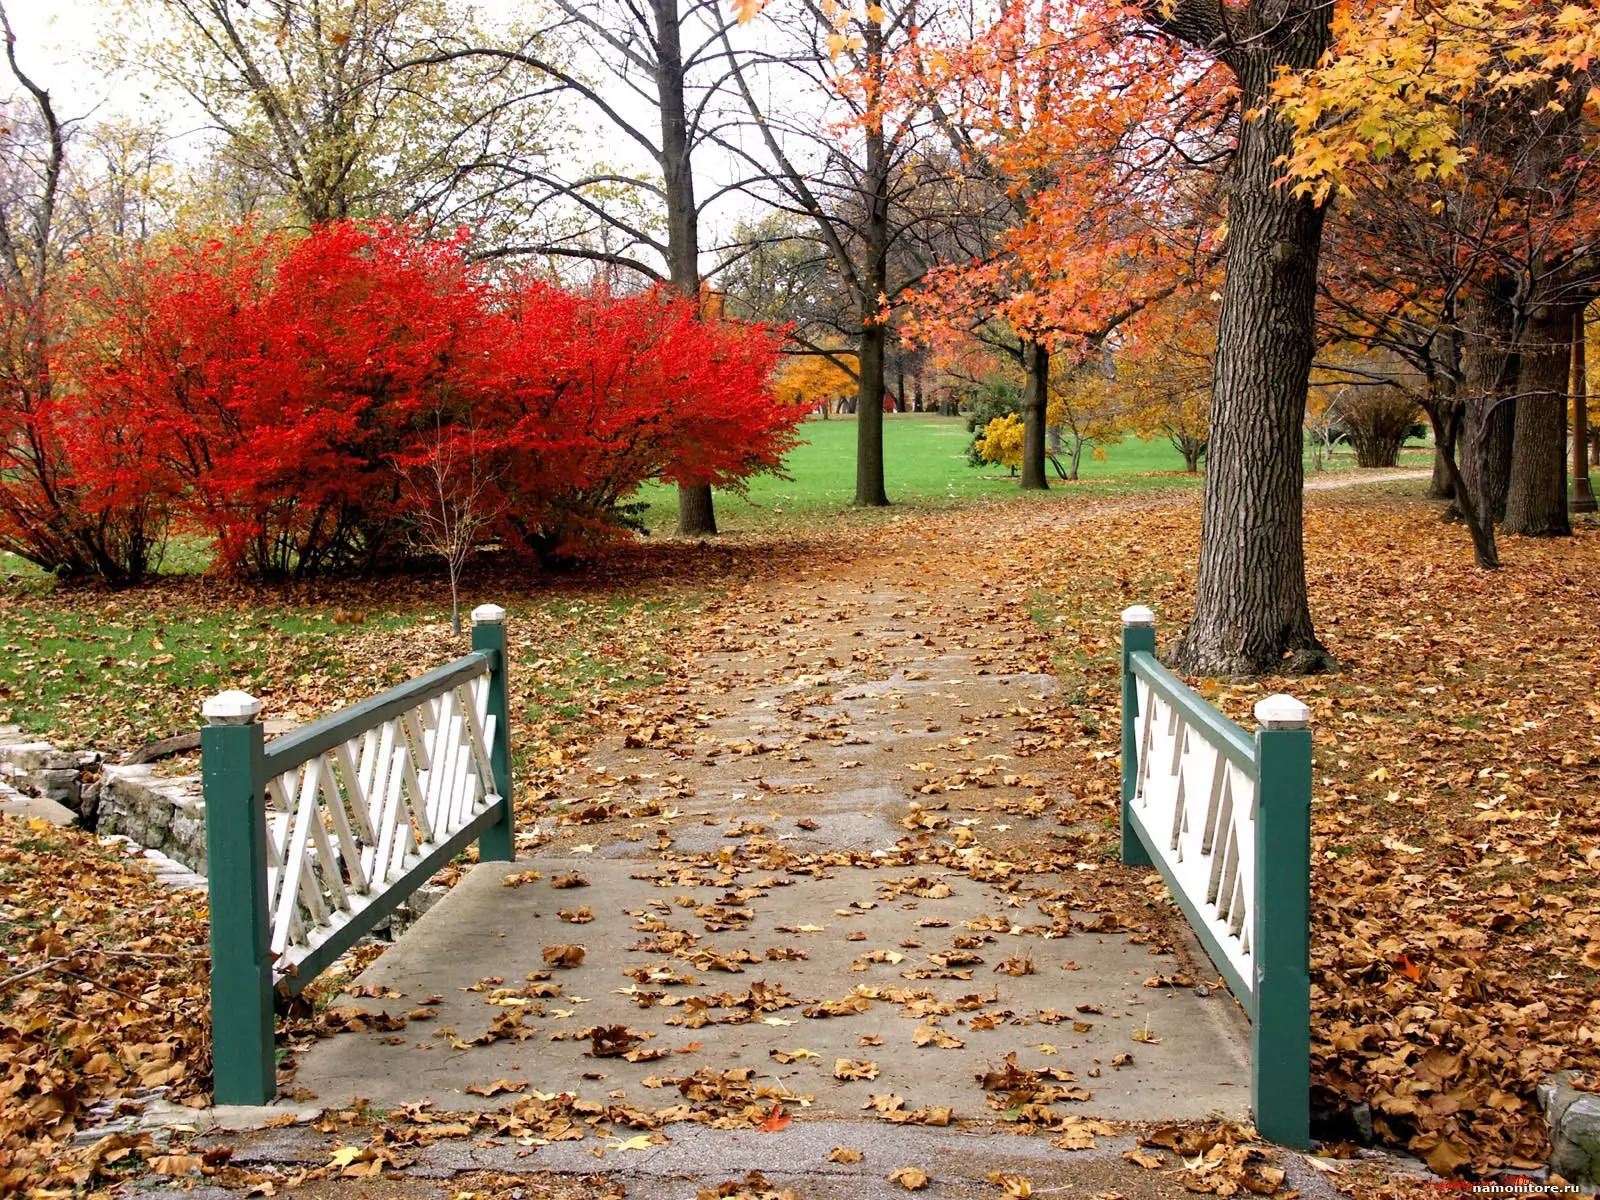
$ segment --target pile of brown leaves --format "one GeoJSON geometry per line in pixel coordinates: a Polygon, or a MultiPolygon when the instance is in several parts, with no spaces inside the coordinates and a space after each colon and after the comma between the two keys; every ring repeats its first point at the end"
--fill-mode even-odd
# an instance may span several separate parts
{"type": "Polygon", "coordinates": [[[127,1157],[127,1146],[103,1146],[97,1151],[68,1151],[74,1133],[115,1112],[119,1100],[157,1095],[182,1103],[205,1103],[210,1081],[205,898],[197,893],[176,893],[156,887],[144,865],[76,830],[57,829],[40,820],[0,816],[0,1050],[0,1193],[37,1185],[52,1176],[83,1182],[110,1156],[127,1157]]]}
{"type": "MultiPolygon", "coordinates": [[[[1591,523],[1570,540],[1509,539],[1504,570],[1490,574],[1474,569],[1461,529],[1439,523],[1435,506],[1405,496],[1335,491],[1308,498],[1306,535],[1312,608],[1320,634],[1343,668],[1338,675],[1199,685],[1201,692],[1249,729],[1254,700],[1282,690],[1312,706],[1316,787],[1313,811],[1313,1074],[1316,1105],[1333,1113],[1368,1102],[1379,1138],[1422,1154],[1439,1173],[1537,1165],[1549,1154],[1534,1089],[1552,1070],[1600,1068],[1600,903],[1593,898],[1600,851],[1600,751],[1600,640],[1594,636],[1593,597],[1600,588],[1600,530],[1591,523]]],[[[1164,647],[1176,635],[1192,603],[1199,511],[1189,502],[1088,515],[1076,537],[1096,550],[1069,560],[1021,541],[1020,568],[1059,605],[1058,672],[1083,701],[1072,724],[1093,720],[1096,732],[1074,738],[1086,762],[1102,762],[1088,797],[1114,808],[1118,612],[1136,601],[1156,608],[1164,647]]]]}

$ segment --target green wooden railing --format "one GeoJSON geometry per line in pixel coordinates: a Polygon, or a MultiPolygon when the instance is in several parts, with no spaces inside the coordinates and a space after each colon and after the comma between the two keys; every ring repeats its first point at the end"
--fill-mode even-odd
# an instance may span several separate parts
{"type": "Polygon", "coordinates": [[[1153,612],[1137,605],[1122,613],[1122,862],[1155,866],[1163,874],[1173,897],[1252,1022],[1252,1107],[1258,1132],[1270,1140],[1297,1148],[1309,1147],[1309,898],[1312,765],[1308,707],[1288,695],[1267,696],[1254,707],[1258,728],[1253,735],[1226,718],[1157,661],[1153,612]]]}
{"type": "Polygon", "coordinates": [[[276,1095],[273,994],[296,994],[476,838],[481,861],[512,859],[514,846],[507,684],[508,655],[503,608],[488,604],[474,610],[471,654],[266,744],[258,699],[240,691],[225,692],[205,702],[202,750],[209,879],[214,1098],[217,1104],[265,1105],[276,1095]]]}

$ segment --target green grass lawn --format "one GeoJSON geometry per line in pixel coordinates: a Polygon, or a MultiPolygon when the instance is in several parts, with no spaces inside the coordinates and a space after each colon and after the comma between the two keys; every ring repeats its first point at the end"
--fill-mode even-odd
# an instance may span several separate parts
{"type": "MultiPolygon", "coordinates": [[[[766,475],[751,480],[746,497],[729,492],[718,492],[718,523],[734,529],[787,523],[850,507],[855,491],[857,422],[851,417],[809,421],[801,428],[802,442],[790,454],[784,468],[787,479],[766,475]]],[[[965,501],[1018,495],[1017,481],[1001,466],[972,467],[965,454],[972,437],[964,418],[925,414],[886,414],[884,421],[885,490],[894,505],[941,506],[965,501]]],[[[1130,438],[1104,449],[1104,460],[1095,460],[1087,449],[1080,465],[1080,481],[1054,489],[1063,493],[1120,491],[1157,486],[1195,486],[1199,477],[1184,476],[1182,457],[1164,440],[1149,442],[1130,438]]],[[[648,506],[645,521],[651,531],[670,532],[676,520],[676,493],[668,486],[652,485],[641,493],[648,506]]]]}
{"type": "MultiPolygon", "coordinates": [[[[16,723],[29,733],[70,745],[130,747],[197,727],[202,700],[226,688],[242,688],[264,700],[268,716],[306,721],[391,686],[467,651],[468,636],[451,634],[438,583],[350,585],[322,603],[277,599],[264,590],[211,595],[200,580],[175,579],[118,594],[18,584],[0,588],[0,724],[16,723]]],[[[645,598],[624,593],[581,594],[504,579],[471,583],[476,595],[489,590],[517,618],[516,704],[536,729],[580,724],[594,695],[652,681],[664,660],[662,646],[679,614],[699,603],[692,591],[645,598]]]]}
{"type": "MultiPolygon", "coordinates": [[[[804,520],[849,507],[854,497],[857,424],[853,418],[813,419],[801,428],[804,440],[788,457],[784,479],[768,475],[751,480],[746,498],[733,493],[718,493],[718,524],[728,529],[752,528],[804,520]]],[[[894,505],[941,506],[967,500],[1019,496],[1017,481],[1000,466],[972,467],[965,454],[972,437],[964,418],[925,414],[885,414],[884,445],[886,492],[894,505]]],[[[1157,488],[1198,487],[1202,476],[1184,474],[1183,458],[1163,437],[1148,442],[1131,435],[1102,449],[1100,458],[1085,449],[1077,482],[1061,483],[1051,469],[1052,496],[1105,495],[1157,488]]],[[[641,492],[647,507],[644,521],[653,532],[670,532],[676,521],[675,491],[655,484],[641,492]]],[[[1355,468],[1353,452],[1341,446],[1325,469],[1333,472],[1355,468]]],[[[1399,465],[1427,467],[1429,450],[1406,450],[1399,465]]]]}

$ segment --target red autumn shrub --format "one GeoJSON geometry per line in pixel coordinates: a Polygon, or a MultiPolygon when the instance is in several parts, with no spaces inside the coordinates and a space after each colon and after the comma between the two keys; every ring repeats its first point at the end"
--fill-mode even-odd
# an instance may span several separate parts
{"type": "Polygon", "coordinates": [[[733,486],[754,471],[775,468],[792,443],[803,409],[775,401],[770,382],[777,361],[778,337],[760,326],[700,320],[694,302],[663,289],[620,298],[599,292],[580,295],[531,279],[509,291],[502,315],[507,330],[485,391],[488,428],[504,432],[502,482],[508,496],[505,524],[518,543],[536,552],[568,552],[617,529],[620,505],[648,479],[733,486]]]}
{"type": "MultiPolygon", "coordinates": [[[[195,249],[180,247],[127,263],[99,321],[81,331],[74,373],[81,407],[127,412],[151,431],[147,478],[178,492],[187,523],[213,537],[221,561],[234,571],[266,576],[371,568],[402,553],[404,520],[393,465],[420,413],[456,401],[464,386],[461,357],[475,352],[485,319],[482,289],[467,275],[456,243],[426,244],[397,229],[346,224],[328,225],[297,241],[283,237],[215,239],[195,249]]],[[[97,463],[90,470],[106,476],[111,463],[97,463]]]]}
{"type": "Polygon", "coordinates": [[[776,401],[769,385],[778,339],[760,327],[700,320],[693,303],[660,291],[625,297],[573,293],[536,280],[493,288],[464,260],[462,239],[432,243],[394,226],[338,223],[299,238],[239,231],[197,245],[153,250],[118,265],[109,284],[80,288],[75,307],[84,316],[59,345],[61,450],[82,493],[102,512],[167,514],[212,538],[220,564],[235,572],[264,576],[375,569],[403,556],[426,495],[407,474],[445,443],[459,463],[465,446],[504,545],[515,551],[568,553],[618,533],[628,499],[648,479],[736,486],[753,471],[777,468],[803,412],[776,401]]]}

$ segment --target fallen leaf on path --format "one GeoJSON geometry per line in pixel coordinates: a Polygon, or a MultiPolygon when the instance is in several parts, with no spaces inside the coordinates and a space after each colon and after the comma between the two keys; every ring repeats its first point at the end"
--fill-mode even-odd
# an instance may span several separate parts
{"type": "Polygon", "coordinates": [[[995,973],[1002,973],[1015,977],[1030,975],[1038,973],[1033,958],[1024,956],[1015,956],[1006,959],[994,967],[995,973]]]}
{"type": "Polygon", "coordinates": [[[616,1139],[605,1144],[605,1149],[619,1151],[637,1151],[648,1150],[658,1145],[665,1144],[667,1140],[664,1136],[657,1134],[645,1134],[622,1139],[616,1139]]]}
{"type": "Polygon", "coordinates": [[[912,1038],[914,1044],[920,1048],[932,1045],[942,1049],[959,1049],[965,1046],[964,1041],[945,1030],[925,1025],[914,1030],[912,1038]]]}
{"type": "Polygon", "coordinates": [[[819,1058],[817,1052],[802,1047],[791,1051],[784,1051],[776,1049],[769,1050],[769,1055],[781,1064],[788,1065],[801,1060],[819,1058]]]}
{"type": "Polygon", "coordinates": [[[792,1118],[783,1112],[782,1104],[775,1104],[766,1118],[756,1127],[758,1132],[767,1133],[777,1132],[786,1128],[791,1122],[792,1118]]]}
{"type": "Polygon", "coordinates": [[[157,1174],[171,1176],[183,1175],[198,1172],[204,1164],[203,1157],[195,1154],[170,1154],[157,1156],[149,1160],[151,1170],[157,1174]]]}
{"type": "Polygon", "coordinates": [[[848,1058],[838,1058],[834,1064],[833,1073],[834,1077],[841,1080],[873,1080],[877,1078],[880,1069],[877,1063],[869,1061],[852,1060],[848,1058]]]}
{"type": "Polygon", "coordinates": [[[470,1084],[463,1091],[468,1094],[490,1097],[502,1093],[519,1093],[525,1090],[529,1084],[525,1081],[512,1081],[502,1078],[486,1084],[470,1084]]]}
{"type": "Polygon", "coordinates": [[[1070,1151],[1090,1150],[1095,1148],[1094,1137],[1099,1136],[1112,1136],[1116,1132],[1111,1126],[1101,1121],[1074,1116],[1068,1116],[1058,1135],[1051,1143],[1057,1148],[1070,1151]]]}
{"type": "Polygon", "coordinates": [[[544,947],[542,953],[543,961],[548,965],[565,969],[575,968],[583,963],[586,952],[584,946],[569,944],[558,944],[544,947]]]}
{"type": "Polygon", "coordinates": [[[988,1182],[1002,1188],[1003,1195],[1018,1200],[1026,1200],[1033,1195],[1031,1180],[1026,1176],[996,1172],[991,1172],[988,1177],[988,1182]]]}
{"type": "Polygon", "coordinates": [[[889,1180],[909,1191],[923,1190],[928,1186],[929,1178],[926,1172],[919,1168],[913,1167],[901,1167],[890,1173],[889,1180]]]}
{"type": "Polygon", "coordinates": [[[631,1051],[645,1039],[644,1035],[634,1032],[621,1025],[595,1026],[585,1034],[591,1042],[590,1054],[594,1057],[614,1057],[621,1056],[631,1051]]]}

